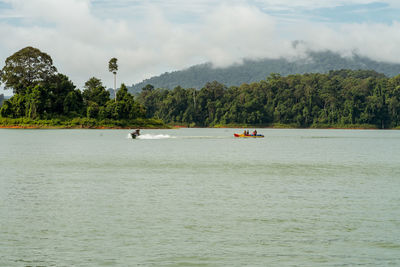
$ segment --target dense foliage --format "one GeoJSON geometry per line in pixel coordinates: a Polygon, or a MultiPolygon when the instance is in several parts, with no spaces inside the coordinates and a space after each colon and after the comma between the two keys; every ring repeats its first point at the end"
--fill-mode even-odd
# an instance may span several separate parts
{"type": "Polygon", "coordinates": [[[139,118],[144,118],[145,112],[142,106],[134,100],[134,96],[127,92],[126,86],[122,84],[120,89],[117,94],[117,101],[111,100],[109,93],[102,84],[100,80],[93,77],[87,83],[83,92],[76,88],[66,76],[61,74],[57,74],[48,81],[35,86],[26,88],[24,94],[16,94],[4,103],[0,111],[1,117],[16,118],[26,117],[33,119],[49,119],[57,117],[73,118],[78,117],[84,117],[103,120],[104,119],[112,119],[116,120],[125,119],[131,120],[139,118]],[[97,83],[91,84],[94,80],[97,83]]]}
{"type": "Polygon", "coordinates": [[[392,78],[388,78],[373,71],[360,71],[342,70],[340,71],[332,71],[327,74],[318,74],[290,75],[284,78],[278,74],[272,74],[265,80],[259,82],[229,87],[217,82],[207,83],[201,90],[191,89],[185,89],[179,86],[172,90],[156,89],[152,86],[145,86],[137,99],[145,108],[147,117],[157,117],[168,123],[182,124],[196,126],[237,125],[271,125],[282,124],[297,127],[354,127],[358,126],[383,128],[396,127],[400,125],[400,75],[392,78]]]}
{"type": "Polygon", "coordinates": [[[129,91],[133,93],[139,92],[147,84],[151,84],[157,88],[163,88],[172,89],[177,86],[181,86],[185,88],[193,88],[200,89],[207,83],[215,80],[228,86],[238,86],[244,83],[248,83],[257,82],[264,79],[272,73],[277,73],[283,76],[294,74],[317,73],[327,73],[332,70],[350,69],[353,70],[374,70],[389,77],[393,77],[400,73],[400,64],[393,64],[374,61],[368,58],[355,55],[351,57],[342,57],[338,54],[327,51],[325,52],[308,52],[305,58],[300,58],[289,60],[283,58],[279,59],[246,60],[241,64],[235,65],[225,68],[215,68],[210,64],[197,65],[184,70],[167,73],[148,79],[129,88],[129,91]]]}
{"type": "MultiPolygon", "coordinates": [[[[58,125],[69,124],[74,125],[80,121],[83,126],[88,125],[102,126],[98,122],[109,125],[119,126],[126,125],[130,122],[143,125],[141,119],[145,119],[145,110],[128,91],[126,86],[122,84],[115,101],[110,99],[110,94],[102,84],[100,79],[93,77],[86,82],[83,91],[77,89],[67,76],[56,72],[56,68],[52,66],[52,58],[36,48],[28,47],[17,52],[6,60],[6,64],[1,73],[1,81],[6,85],[5,89],[13,89],[14,95],[3,103],[0,112],[1,117],[10,119],[1,121],[2,123],[19,122],[18,118],[25,122],[42,121],[44,125],[51,124],[58,125]],[[53,121],[58,119],[63,122],[53,121]]],[[[160,125],[160,122],[151,121],[152,124],[160,125]]]]}
{"type": "Polygon", "coordinates": [[[26,47],[15,53],[6,59],[4,67],[0,71],[0,77],[5,86],[6,90],[12,88],[15,94],[24,94],[26,89],[29,87],[33,87],[38,84],[48,79],[56,73],[57,69],[53,65],[51,57],[47,54],[40,51],[39,49],[31,47],[26,47]]]}
{"type": "Polygon", "coordinates": [[[17,52],[6,60],[6,65],[1,71],[1,81],[6,84],[6,89],[14,89],[14,94],[10,99],[4,100],[0,110],[0,125],[36,125],[42,127],[52,126],[61,127],[112,127],[147,126],[146,121],[154,127],[160,126],[164,123],[206,127],[222,125],[244,125],[275,126],[280,125],[298,127],[351,127],[400,128],[400,75],[390,78],[373,71],[360,70],[356,71],[348,70],[331,71],[325,74],[299,74],[284,76],[272,73],[266,80],[229,87],[219,82],[208,82],[200,90],[178,86],[172,90],[156,88],[151,85],[146,85],[138,96],[132,95],[123,83],[119,89],[114,100],[110,99],[110,93],[103,85],[100,79],[93,77],[86,82],[83,91],[77,89],[67,76],[56,72],[48,55],[35,48],[28,47],[17,52]]]}

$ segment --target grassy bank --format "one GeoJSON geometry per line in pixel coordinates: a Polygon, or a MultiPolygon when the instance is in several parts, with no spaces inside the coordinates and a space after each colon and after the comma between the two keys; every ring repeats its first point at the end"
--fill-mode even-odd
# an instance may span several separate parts
{"type": "Polygon", "coordinates": [[[319,129],[331,129],[329,128],[338,129],[379,129],[376,125],[368,124],[314,124],[310,126],[310,128],[319,129]]]}
{"type": "Polygon", "coordinates": [[[0,118],[0,128],[33,128],[54,129],[58,128],[63,129],[83,128],[90,129],[116,129],[139,128],[170,128],[160,120],[154,119],[146,119],[124,120],[112,120],[108,119],[104,120],[100,120],[85,118],[75,118],[71,119],[65,118],[56,118],[48,120],[33,120],[29,118],[18,118],[14,119],[10,118],[0,118]]]}
{"type": "MultiPolygon", "coordinates": [[[[267,128],[288,129],[378,129],[377,125],[365,124],[312,124],[311,126],[307,127],[303,127],[296,124],[273,123],[273,124],[252,125],[248,124],[226,124],[228,125],[218,124],[211,127],[216,128],[267,128]]],[[[400,130],[400,127],[395,128],[400,130]]]]}
{"type": "MultiPolygon", "coordinates": [[[[199,127],[194,124],[175,124],[167,125],[158,119],[146,119],[124,120],[111,120],[109,119],[101,120],[85,118],[55,118],[51,119],[35,120],[28,118],[0,118],[0,128],[20,128],[65,129],[83,128],[84,129],[117,129],[140,128],[156,129],[179,128],[194,128],[199,127]]],[[[378,129],[377,125],[365,124],[314,124],[309,127],[304,127],[294,124],[289,124],[276,123],[272,124],[253,125],[247,124],[218,124],[207,127],[210,128],[245,128],[254,129],[259,128],[296,129],[302,128],[315,129],[378,129]]],[[[397,129],[400,130],[400,126],[393,129],[397,129]]]]}

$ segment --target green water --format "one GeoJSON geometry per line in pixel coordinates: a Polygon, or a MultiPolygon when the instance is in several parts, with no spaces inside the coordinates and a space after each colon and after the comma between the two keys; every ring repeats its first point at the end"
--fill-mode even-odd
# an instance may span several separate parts
{"type": "Polygon", "coordinates": [[[400,131],[346,130],[294,130],[258,129],[265,139],[235,139],[232,134],[242,129],[207,129],[143,130],[141,139],[128,139],[128,130],[11,130],[1,129],[0,137],[0,266],[302,266],[400,266],[400,131]]]}

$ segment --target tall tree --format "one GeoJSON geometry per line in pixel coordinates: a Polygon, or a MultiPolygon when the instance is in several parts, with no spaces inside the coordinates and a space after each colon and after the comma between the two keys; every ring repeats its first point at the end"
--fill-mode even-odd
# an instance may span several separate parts
{"type": "Polygon", "coordinates": [[[115,102],[116,100],[116,76],[118,68],[117,62],[117,58],[112,58],[111,60],[110,58],[109,65],[109,72],[112,72],[114,75],[114,86],[115,102]]]}
{"type": "Polygon", "coordinates": [[[0,79],[5,85],[5,89],[13,89],[14,94],[25,94],[27,87],[32,87],[44,81],[56,73],[57,69],[53,66],[53,62],[50,56],[36,48],[28,46],[18,51],[6,59],[5,65],[0,72],[0,79]]]}
{"type": "Polygon", "coordinates": [[[82,94],[84,100],[86,105],[90,105],[90,102],[96,103],[99,106],[104,106],[107,102],[109,99],[109,93],[102,84],[101,80],[95,77],[91,77],[87,82],[85,82],[84,90],[82,94]]]}

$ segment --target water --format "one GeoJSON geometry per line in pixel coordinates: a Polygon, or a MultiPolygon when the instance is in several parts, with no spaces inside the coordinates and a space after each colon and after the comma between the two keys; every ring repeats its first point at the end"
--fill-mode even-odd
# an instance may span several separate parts
{"type": "Polygon", "coordinates": [[[0,266],[302,266],[400,266],[400,131],[346,130],[294,130],[258,129],[266,137],[262,139],[235,139],[232,134],[242,129],[205,129],[143,130],[141,139],[128,139],[128,130],[11,130],[1,129],[0,137],[0,266]]]}

